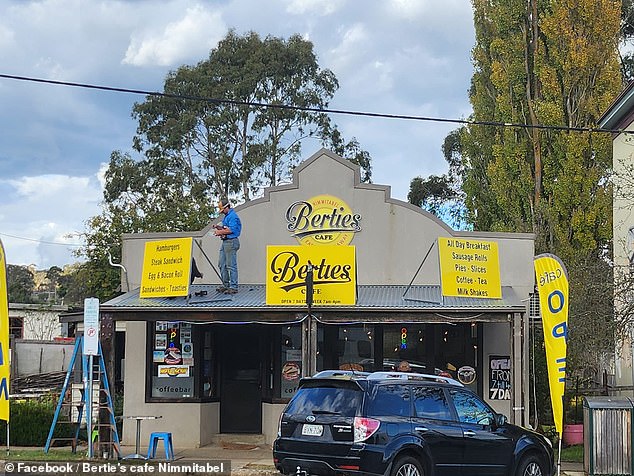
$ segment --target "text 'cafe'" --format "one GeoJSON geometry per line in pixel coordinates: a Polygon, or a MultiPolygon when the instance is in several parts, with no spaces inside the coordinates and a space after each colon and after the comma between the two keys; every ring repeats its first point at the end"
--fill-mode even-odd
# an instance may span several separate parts
{"type": "MultiPolygon", "coordinates": [[[[528,423],[528,308],[534,284],[534,235],[454,231],[438,218],[410,204],[390,197],[390,186],[361,183],[358,167],[323,148],[295,168],[291,183],[267,189],[262,198],[235,207],[243,226],[238,254],[239,282],[237,295],[217,292],[221,282],[216,271],[220,241],[212,232],[216,219],[200,232],[124,234],[122,288],[129,291],[101,306],[102,316],[126,323],[124,414],[162,415],[161,419],[144,422],[141,437],[146,440],[152,431],[171,431],[176,445],[199,446],[211,443],[217,434],[254,433],[270,444],[276,436],[279,414],[296,390],[300,378],[324,369],[393,370],[401,360],[408,360],[414,372],[450,375],[485,398],[496,411],[506,414],[513,423],[528,423]],[[306,297],[308,272],[312,272],[312,304],[306,297]],[[190,280],[193,261],[203,276],[190,280]]],[[[126,427],[124,444],[132,444],[136,428],[126,427]]]]}

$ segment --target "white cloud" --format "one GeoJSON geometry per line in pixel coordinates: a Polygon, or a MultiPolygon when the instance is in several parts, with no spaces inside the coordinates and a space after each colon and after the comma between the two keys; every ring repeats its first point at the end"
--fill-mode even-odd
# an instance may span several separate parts
{"type": "Polygon", "coordinates": [[[0,235],[7,251],[7,261],[12,264],[35,264],[40,268],[47,268],[54,265],[62,266],[77,260],[71,253],[81,242],[79,234],[84,231],[84,221],[89,217],[99,213],[98,203],[102,195],[101,187],[96,177],[77,177],[62,175],[40,175],[0,181],[5,200],[0,204],[0,220],[2,220],[2,231],[0,235]]]}
{"type": "Polygon", "coordinates": [[[360,62],[366,59],[362,51],[364,47],[370,39],[366,27],[361,23],[357,23],[344,27],[339,32],[340,42],[328,52],[328,58],[329,68],[338,72],[353,69],[360,62]]]}
{"type": "Polygon", "coordinates": [[[11,47],[14,43],[14,31],[4,25],[0,24],[0,50],[7,49],[11,47]]]}
{"type": "Polygon", "coordinates": [[[201,58],[206,57],[209,51],[224,35],[227,29],[219,12],[211,12],[199,5],[186,9],[183,18],[166,24],[162,31],[151,31],[134,33],[122,63],[139,66],[154,65],[160,65],[164,66],[175,65],[194,55],[201,58]]]}
{"type": "Polygon", "coordinates": [[[289,0],[286,10],[289,14],[298,15],[317,15],[326,16],[331,15],[339,10],[343,6],[344,2],[343,0],[289,0]]]}
{"type": "MultiPolygon", "coordinates": [[[[332,70],[341,84],[330,106],[337,109],[461,118],[470,114],[467,92],[472,69],[469,53],[474,40],[470,0],[162,0],[159,7],[155,1],[0,0],[0,62],[4,73],[153,91],[160,90],[167,73],[183,63],[193,65],[205,59],[230,27],[240,34],[250,31],[285,38],[297,33],[312,41],[320,67],[332,70]]],[[[137,124],[130,114],[134,101],[144,101],[142,96],[0,79],[0,233],[11,264],[63,265],[77,260],[68,251],[66,234],[84,230],[84,221],[98,213],[107,158],[114,149],[129,152],[137,124]],[[11,238],[6,234],[60,244],[52,245],[11,238]]],[[[355,136],[373,158],[374,182],[392,186],[393,195],[405,199],[411,178],[428,172],[440,174],[446,167],[439,147],[452,125],[346,116],[333,116],[346,140],[355,136]]],[[[306,143],[304,157],[315,151],[306,143]]]]}
{"type": "Polygon", "coordinates": [[[417,17],[423,13],[428,7],[427,2],[419,0],[390,0],[390,5],[394,12],[404,17],[409,19],[413,19],[417,17]]]}

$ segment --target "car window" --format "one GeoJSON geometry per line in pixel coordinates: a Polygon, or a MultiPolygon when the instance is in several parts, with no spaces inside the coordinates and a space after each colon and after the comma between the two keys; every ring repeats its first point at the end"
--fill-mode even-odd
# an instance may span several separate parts
{"type": "Polygon", "coordinates": [[[417,417],[440,420],[452,420],[450,409],[442,388],[417,386],[413,388],[413,398],[415,414],[417,417]]]}
{"type": "Polygon", "coordinates": [[[494,415],[490,408],[474,394],[470,392],[461,390],[451,390],[450,393],[460,422],[486,425],[491,424],[494,420],[494,415]]]}
{"type": "Polygon", "coordinates": [[[357,416],[357,411],[361,403],[363,394],[361,390],[337,387],[301,387],[290,402],[285,410],[286,413],[293,414],[334,414],[349,417],[357,416]]]}
{"type": "Polygon", "coordinates": [[[402,385],[376,385],[374,389],[372,397],[370,400],[367,412],[368,416],[397,416],[410,417],[410,403],[409,390],[408,386],[402,385]]]}

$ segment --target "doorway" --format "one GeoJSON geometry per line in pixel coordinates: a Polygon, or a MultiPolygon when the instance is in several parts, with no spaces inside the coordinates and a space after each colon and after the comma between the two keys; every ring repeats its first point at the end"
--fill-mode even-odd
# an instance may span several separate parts
{"type": "Polygon", "coordinates": [[[260,332],[257,325],[240,324],[222,326],[218,333],[218,338],[220,354],[220,433],[261,433],[262,403],[261,372],[261,345],[260,332]]]}

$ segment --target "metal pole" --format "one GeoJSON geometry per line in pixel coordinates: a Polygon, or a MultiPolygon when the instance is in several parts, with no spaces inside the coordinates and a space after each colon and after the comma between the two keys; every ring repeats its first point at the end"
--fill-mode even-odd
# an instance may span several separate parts
{"type": "Polygon", "coordinates": [[[631,364],[631,368],[632,376],[631,374],[632,380],[632,387],[634,392],[634,325],[633,325],[630,331],[631,331],[630,339],[631,345],[631,350],[630,348],[631,353],[630,360],[631,364]]]}
{"type": "Polygon", "coordinates": [[[87,426],[88,448],[88,457],[93,458],[92,430],[92,404],[93,370],[93,357],[92,353],[89,357],[88,381],[87,399],[86,397],[87,405],[86,415],[87,419],[87,426]]]}
{"type": "Polygon", "coordinates": [[[557,476],[560,476],[561,472],[561,435],[559,435],[559,450],[557,456],[557,476]]]}
{"type": "Polygon", "coordinates": [[[212,268],[221,281],[222,283],[222,279],[221,275],[217,269],[207,255],[198,240],[194,239],[193,240],[195,244],[196,242],[196,244],[202,253],[208,263],[212,268]]]}

